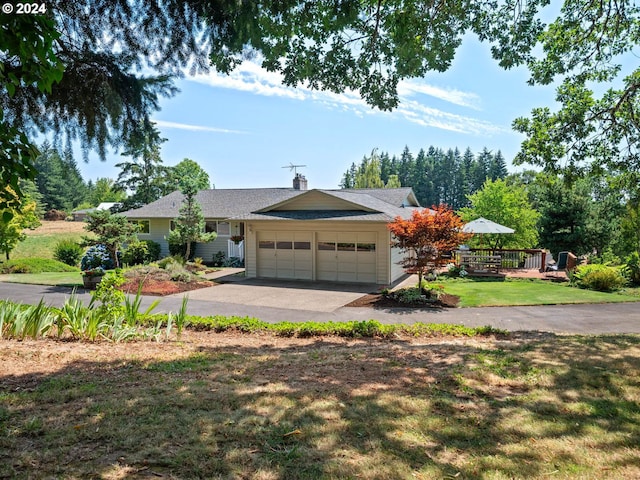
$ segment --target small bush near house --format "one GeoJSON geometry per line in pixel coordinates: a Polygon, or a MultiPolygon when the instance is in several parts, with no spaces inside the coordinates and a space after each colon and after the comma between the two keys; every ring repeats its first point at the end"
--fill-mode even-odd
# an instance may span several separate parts
{"type": "Polygon", "coordinates": [[[219,251],[213,255],[212,261],[212,265],[215,267],[221,267],[225,266],[226,259],[226,255],[223,251],[219,251]]]}
{"type": "Polygon", "coordinates": [[[0,264],[0,273],[4,274],[17,273],[32,273],[55,272],[74,272],[78,269],[56,260],[34,257],[32,258],[26,258],[11,260],[0,264]]]}
{"type": "MultiPolygon", "coordinates": [[[[175,230],[170,232],[170,233],[166,238],[168,245],[169,252],[171,256],[180,256],[184,257],[186,253],[186,243],[183,243],[178,233],[175,230]]],[[[190,253],[192,258],[195,254],[195,249],[196,243],[191,241],[190,253]]]]}
{"type": "Polygon", "coordinates": [[[620,268],[613,267],[602,264],[589,264],[579,266],[571,276],[571,281],[576,287],[603,292],[612,292],[621,289],[627,282],[620,268]]]}
{"type": "Polygon", "coordinates": [[[630,282],[635,285],[640,285],[640,255],[638,252],[634,252],[626,258],[626,275],[630,282]]]}
{"type": "Polygon", "coordinates": [[[81,269],[86,270],[94,268],[101,267],[106,270],[110,270],[116,267],[115,266],[105,245],[100,244],[91,247],[86,251],[81,261],[81,269]]]}
{"type": "Polygon", "coordinates": [[[83,248],[77,243],[71,240],[61,240],[54,246],[54,258],[59,261],[71,266],[77,266],[83,254],[83,248]]]}
{"type": "Polygon", "coordinates": [[[130,243],[125,250],[123,254],[123,260],[126,265],[136,265],[147,264],[158,260],[160,256],[161,247],[158,243],[151,240],[143,240],[130,243]]]}

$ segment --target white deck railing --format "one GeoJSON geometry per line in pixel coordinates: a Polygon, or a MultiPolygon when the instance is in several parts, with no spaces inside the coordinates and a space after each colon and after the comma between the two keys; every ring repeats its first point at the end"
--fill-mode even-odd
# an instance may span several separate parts
{"type": "Polygon", "coordinates": [[[231,240],[228,240],[228,258],[234,257],[239,258],[242,262],[244,259],[244,239],[237,244],[231,240]]]}

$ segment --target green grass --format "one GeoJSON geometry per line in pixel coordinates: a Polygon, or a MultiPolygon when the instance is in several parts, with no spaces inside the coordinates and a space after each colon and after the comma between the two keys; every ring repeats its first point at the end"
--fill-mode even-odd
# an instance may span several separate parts
{"type": "Polygon", "coordinates": [[[318,342],[283,339],[276,344],[259,336],[245,343],[231,337],[220,343],[195,339],[183,343],[152,343],[71,345],[41,340],[37,345],[14,341],[4,341],[0,372],[9,372],[0,385],[0,477],[20,480],[34,478],[132,478],[379,479],[558,479],[583,480],[640,478],[640,386],[637,375],[640,365],[640,337],[631,335],[591,337],[561,336],[458,342],[429,343],[325,340],[318,342]]]}
{"type": "Polygon", "coordinates": [[[444,285],[446,293],[460,296],[460,307],[497,306],[514,306],[560,304],[609,303],[636,301],[640,300],[639,296],[626,295],[622,293],[604,293],[580,289],[563,284],[539,280],[508,279],[504,280],[445,280],[431,283],[444,285]]]}
{"type": "Polygon", "coordinates": [[[70,233],[59,233],[35,235],[31,234],[23,241],[18,243],[16,247],[11,253],[11,259],[17,259],[35,257],[53,259],[55,246],[60,240],[64,239],[79,242],[83,236],[89,236],[89,232],[81,233],[70,233]]]}
{"type": "Polygon", "coordinates": [[[0,275],[0,282],[6,282],[28,284],[39,285],[62,286],[82,286],[83,284],[82,278],[79,269],[73,272],[53,272],[35,273],[31,274],[27,273],[21,274],[6,274],[0,275]]]}
{"type": "Polygon", "coordinates": [[[30,273],[61,272],[80,272],[77,267],[70,266],[56,260],[43,258],[24,258],[20,259],[14,259],[1,263],[0,264],[0,273],[30,273]]]}

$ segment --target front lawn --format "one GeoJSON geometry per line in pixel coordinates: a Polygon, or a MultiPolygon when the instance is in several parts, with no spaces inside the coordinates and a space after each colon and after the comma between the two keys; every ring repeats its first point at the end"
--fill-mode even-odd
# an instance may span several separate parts
{"type": "Polygon", "coordinates": [[[74,272],[55,272],[33,273],[24,273],[6,274],[0,275],[0,282],[6,282],[39,285],[62,286],[76,287],[75,286],[83,286],[82,276],[79,270],[74,272]]]}
{"type": "Polygon", "coordinates": [[[520,279],[490,280],[486,279],[479,280],[463,279],[439,279],[435,284],[443,285],[446,293],[452,294],[460,297],[460,307],[499,306],[547,305],[554,304],[605,303],[630,302],[640,301],[640,298],[620,293],[605,293],[586,290],[548,281],[520,279]]]}

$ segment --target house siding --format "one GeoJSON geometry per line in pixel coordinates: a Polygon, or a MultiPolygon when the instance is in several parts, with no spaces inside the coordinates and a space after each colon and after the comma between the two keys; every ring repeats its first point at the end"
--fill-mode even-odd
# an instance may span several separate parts
{"type": "MultiPolygon", "coordinates": [[[[170,230],[170,220],[168,219],[150,218],[149,221],[149,234],[138,233],[138,240],[151,240],[161,245],[161,258],[169,255],[168,243],[165,239],[170,230]]],[[[148,220],[146,219],[140,218],[140,220],[148,220]]]]}
{"type": "MultiPolygon", "coordinates": [[[[391,269],[391,275],[390,284],[402,277],[406,273],[400,263],[404,259],[404,255],[401,249],[396,247],[390,247],[391,257],[390,265],[391,269]]],[[[391,241],[390,236],[388,241],[391,241]]]]}

